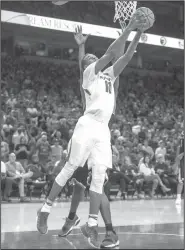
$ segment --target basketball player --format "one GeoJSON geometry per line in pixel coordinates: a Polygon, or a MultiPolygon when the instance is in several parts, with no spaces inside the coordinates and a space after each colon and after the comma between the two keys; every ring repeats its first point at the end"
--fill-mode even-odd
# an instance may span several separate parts
{"type": "Polygon", "coordinates": [[[46,234],[48,230],[47,224],[47,220],[52,207],[53,202],[61,190],[65,185],[67,181],[78,167],[78,166],[83,166],[87,159],[88,161],[88,166],[92,171],[92,179],[90,187],[90,209],[88,223],[81,227],[81,231],[88,240],[92,247],[99,248],[97,225],[97,220],[101,202],[103,186],[107,168],[112,168],[112,158],[110,140],[110,132],[108,127],[108,123],[113,112],[114,106],[114,84],[115,80],[121,73],[131,59],[138,44],[142,33],[144,31],[143,26],[146,22],[145,17],[141,14],[135,13],[121,36],[117,40],[112,43],[104,55],[99,59],[95,56],[90,54],[86,54],[82,61],[83,77],[83,88],[85,93],[86,109],[83,116],[78,120],[71,141],[71,145],[69,153],[69,158],[61,172],[57,176],[46,202],[38,211],[37,226],[38,231],[43,234],[46,234]],[[122,45],[127,39],[130,33],[133,29],[137,29],[136,35],[130,44],[125,54],[121,57],[109,68],[102,72],[102,71],[120,52],[122,45]]]}
{"type": "Polygon", "coordinates": [[[183,188],[184,182],[184,135],[183,132],[180,140],[180,145],[177,150],[177,156],[179,169],[177,170],[179,170],[178,179],[177,192],[176,205],[181,205],[181,196],[183,188]]]}
{"type": "MultiPolygon", "coordinates": [[[[60,231],[58,235],[62,237],[67,236],[72,230],[75,226],[79,224],[80,220],[76,213],[81,199],[84,195],[84,189],[87,185],[88,173],[88,167],[86,163],[85,166],[77,169],[72,177],[73,181],[73,191],[71,205],[69,214],[66,220],[64,225],[60,231]]],[[[115,231],[114,230],[112,224],[110,208],[110,204],[108,198],[103,191],[100,207],[100,212],[104,221],[106,229],[106,235],[104,239],[101,244],[101,248],[111,248],[115,247],[119,245],[119,241],[115,231]]],[[[80,78],[80,87],[82,99],[83,108],[85,111],[85,97],[84,92],[82,86],[83,78],[82,80],[83,74],[81,66],[82,60],[85,55],[85,44],[88,37],[82,34],[82,26],[76,27],[74,37],[79,47],[79,56],[80,78]]],[[[119,76],[116,80],[115,84],[117,87],[115,91],[115,100],[117,96],[117,91],[119,84],[119,76]]],[[[125,43],[122,46],[122,51],[124,51],[125,43]]]]}

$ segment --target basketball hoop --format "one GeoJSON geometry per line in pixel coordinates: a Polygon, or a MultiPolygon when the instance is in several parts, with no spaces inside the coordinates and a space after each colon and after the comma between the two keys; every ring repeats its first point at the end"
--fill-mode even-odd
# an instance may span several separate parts
{"type": "Polygon", "coordinates": [[[52,0],[52,2],[54,5],[58,5],[59,6],[63,5],[69,1],[67,0],[68,1],[62,0],[52,0]]]}
{"type": "Polygon", "coordinates": [[[115,1],[115,12],[114,21],[115,23],[118,19],[119,21],[121,26],[125,27],[126,25],[126,21],[130,19],[136,10],[137,5],[137,1],[124,1],[120,0],[122,1],[115,1]]]}

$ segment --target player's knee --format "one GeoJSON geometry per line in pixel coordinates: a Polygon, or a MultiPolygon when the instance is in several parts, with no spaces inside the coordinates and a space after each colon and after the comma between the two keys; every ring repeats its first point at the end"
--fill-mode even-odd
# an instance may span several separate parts
{"type": "Polygon", "coordinates": [[[68,162],[67,162],[64,167],[61,171],[57,176],[55,180],[56,181],[58,185],[63,186],[65,186],[66,182],[70,179],[77,167],[73,165],[68,162]]]}
{"type": "Polygon", "coordinates": [[[90,187],[90,190],[100,194],[102,194],[103,190],[104,180],[105,182],[106,170],[107,168],[104,166],[97,166],[92,168],[92,179],[90,187]]]}

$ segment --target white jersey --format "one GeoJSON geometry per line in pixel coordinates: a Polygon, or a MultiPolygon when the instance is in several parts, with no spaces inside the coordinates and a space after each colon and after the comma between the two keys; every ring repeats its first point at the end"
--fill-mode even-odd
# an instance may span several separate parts
{"type": "Polygon", "coordinates": [[[83,82],[82,86],[84,90],[85,93],[86,107],[84,114],[85,115],[89,115],[98,121],[108,123],[110,119],[114,109],[115,96],[114,91],[114,83],[116,78],[115,77],[113,71],[113,67],[109,67],[109,68],[102,72],[101,71],[97,74],[95,74],[95,68],[96,62],[95,62],[91,64],[85,69],[85,70],[83,74],[83,82]]]}

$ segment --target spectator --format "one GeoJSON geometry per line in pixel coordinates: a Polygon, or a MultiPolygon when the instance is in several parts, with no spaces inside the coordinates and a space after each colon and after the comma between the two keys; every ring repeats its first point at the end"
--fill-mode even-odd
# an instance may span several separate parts
{"type": "MultiPolygon", "coordinates": [[[[115,148],[117,149],[119,156],[119,164],[123,165],[122,164],[124,163],[125,157],[125,149],[123,145],[123,141],[119,139],[121,137],[117,137],[119,138],[115,139],[115,148]]],[[[114,136],[115,138],[115,133],[114,136]]]]}
{"type": "Polygon", "coordinates": [[[29,137],[30,138],[29,141],[28,146],[30,150],[30,160],[35,153],[36,155],[36,148],[37,140],[36,140],[38,133],[38,129],[34,127],[31,127],[29,137]]]}
{"type": "Polygon", "coordinates": [[[112,146],[112,162],[113,164],[117,164],[119,161],[119,152],[115,146],[113,144],[112,146]]]}
{"type": "Polygon", "coordinates": [[[139,170],[137,166],[133,164],[130,163],[127,159],[126,157],[125,162],[125,163],[122,169],[122,171],[126,171],[125,172],[129,178],[133,181],[133,185],[135,188],[137,192],[137,195],[139,199],[143,199],[144,197],[142,191],[144,179],[142,174],[138,172],[140,171],[139,170]]]}
{"type": "Polygon", "coordinates": [[[25,130],[24,126],[22,126],[18,127],[18,128],[13,135],[12,140],[12,142],[14,146],[14,148],[21,143],[20,142],[21,137],[24,137],[27,144],[28,140],[28,136],[26,131],[25,130]]]}
{"type": "Polygon", "coordinates": [[[163,156],[162,154],[158,154],[157,157],[156,165],[155,166],[155,170],[157,174],[158,174],[162,181],[165,185],[166,186],[169,188],[173,188],[173,189],[175,193],[174,187],[175,189],[174,185],[177,186],[177,181],[171,176],[169,176],[169,174],[171,175],[172,174],[170,170],[171,170],[169,158],[168,159],[165,163],[163,160],[163,156]],[[167,161],[167,165],[166,163],[167,161]]]}
{"type": "Polygon", "coordinates": [[[12,108],[13,109],[14,109],[16,104],[17,104],[17,101],[13,94],[11,94],[9,100],[8,98],[6,105],[7,103],[7,106],[12,108]]]}
{"type": "Polygon", "coordinates": [[[144,179],[144,181],[147,183],[151,183],[152,181],[152,189],[150,194],[151,198],[153,198],[155,193],[155,191],[158,185],[160,185],[161,188],[164,193],[171,191],[162,183],[162,182],[160,178],[155,172],[153,168],[149,168],[149,165],[150,159],[148,155],[145,155],[143,161],[140,166],[140,170],[139,170],[142,175],[143,173],[144,179]]]}
{"type": "Polygon", "coordinates": [[[109,178],[105,186],[105,192],[107,196],[109,199],[110,201],[110,189],[112,185],[112,184],[116,184],[120,185],[121,196],[125,201],[126,197],[126,192],[127,184],[128,184],[133,181],[132,180],[122,172],[121,172],[119,167],[118,164],[114,164],[113,167],[113,169],[110,169],[108,175],[109,178]]]}
{"type": "Polygon", "coordinates": [[[51,159],[47,162],[46,167],[44,170],[45,171],[47,175],[52,176],[53,174],[53,170],[55,166],[56,161],[56,157],[55,156],[51,156],[51,159]]]}
{"type": "Polygon", "coordinates": [[[141,130],[138,134],[139,142],[142,143],[143,143],[143,142],[146,138],[145,126],[144,128],[142,125],[141,130]]]}
{"type": "Polygon", "coordinates": [[[36,117],[38,113],[37,109],[34,107],[34,103],[32,101],[27,109],[27,113],[32,117],[36,117]]]}
{"type": "Polygon", "coordinates": [[[8,160],[9,152],[9,147],[8,143],[2,140],[1,141],[1,158],[3,162],[6,162],[8,160]]]}
{"type": "Polygon", "coordinates": [[[68,134],[69,128],[69,127],[67,123],[67,120],[65,118],[61,118],[63,119],[60,119],[60,123],[59,127],[61,127],[59,129],[63,137],[63,139],[66,139],[64,140],[69,141],[70,137],[69,139],[69,132],[68,134]]]}
{"type": "Polygon", "coordinates": [[[55,157],[55,161],[60,161],[63,151],[62,145],[61,147],[59,144],[59,143],[58,139],[54,139],[54,145],[51,146],[51,157],[55,157]]]}
{"type": "Polygon", "coordinates": [[[7,176],[12,178],[14,181],[14,183],[18,185],[19,189],[20,198],[20,202],[25,202],[27,200],[24,193],[24,186],[25,180],[30,178],[30,177],[34,174],[30,171],[26,173],[20,162],[17,162],[16,159],[16,155],[13,153],[12,152],[9,156],[9,160],[6,164],[7,172],[7,176]]]}
{"type": "Polygon", "coordinates": [[[10,124],[14,127],[15,127],[18,122],[19,111],[17,110],[18,111],[14,110],[11,110],[11,113],[7,116],[7,120],[8,119],[10,124]]]}
{"type": "MultiPolygon", "coordinates": [[[[66,140],[62,138],[61,132],[57,130],[55,130],[53,134],[51,136],[52,139],[57,139],[59,143],[59,145],[66,149],[67,147],[68,141],[66,141],[66,140]]],[[[71,138],[70,135],[69,138],[71,138]]]]}
{"type": "Polygon", "coordinates": [[[5,163],[1,161],[1,187],[2,197],[1,195],[2,201],[11,202],[11,199],[9,198],[11,194],[12,186],[12,184],[13,180],[11,178],[7,177],[6,168],[6,167],[5,163]]]}
{"type": "Polygon", "coordinates": [[[8,144],[11,143],[13,130],[13,126],[10,124],[9,123],[6,118],[6,123],[2,126],[1,135],[3,138],[3,140],[7,142],[8,144]]]}
{"type": "Polygon", "coordinates": [[[39,166],[39,160],[37,155],[33,155],[31,159],[31,163],[28,166],[28,170],[31,172],[33,172],[33,174],[30,178],[35,181],[37,180],[41,181],[39,180],[43,180],[46,178],[44,178],[45,176],[43,172],[42,173],[42,168],[40,164],[39,166]]]}
{"type": "Polygon", "coordinates": [[[56,177],[56,173],[60,170],[59,169],[65,165],[65,162],[63,166],[60,164],[64,163],[62,161],[58,163],[57,169],[56,167],[55,169],[56,164],[56,160],[54,156],[53,158],[52,156],[51,161],[50,160],[47,164],[46,170],[45,168],[46,174],[46,178],[48,185],[47,195],[48,195],[51,188],[56,177]]]}
{"type": "Polygon", "coordinates": [[[155,154],[156,159],[158,155],[161,154],[162,154],[163,158],[163,161],[165,161],[166,149],[163,141],[160,141],[159,143],[159,147],[156,149],[155,154]]]}
{"type": "Polygon", "coordinates": [[[47,134],[44,132],[42,132],[41,137],[37,142],[36,149],[37,149],[37,153],[35,154],[37,154],[39,158],[39,162],[46,171],[46,166],[48,161],[50,157],[51,152],[51,148],[49,143],[47,139],[47,134]]]}
{"type": "Polygon", "coordinates": [[[29,116],[30,120],[30,124],[33,126],[38,126],[38,112],[36,108],[35,109],[34,104],[32,101],[27,109],[27,112],[29,116]]]}
{"type": "MultiPolygon", "coordinates": [[[[173,193],[176,193],[178,181],[178,176],[176,172],[176,168],[175,170],[177,163],[178,165],[177,158],[174,163],[174,159],[168,155],[166,155],[166,160],[165,165],[166,163],[166,168],[163,168],[164,170],[163,174],[164,176],[162,179],[163,183],[168,187],[171,188],[173,193]],[[166,169],[166,172],[165,170],[166,169]]],[[[158,169],[160,169],[159,167],[158,169]]]]}
{"type": "Polygon", "coordinates": [[[149,154],[151,160],[152,160],[154,156],[154,152],[152,148],[148,145],[148,140],[144,140],[144,146],[143,144],[142,150],[148,154],[149,154]]]}
{"type": "Polygon", "coordinates": [[[42,172],[42,167],[43,166],[39,165],[39,160],[37,155],[33,155],[31,159],[32,160],[30,164],[28,166],[29,171],[33,173],[33,174],[30,178],[29,186],[30,184],[33,190],[33,188],[44,190],[43,191],[45,191],[45,189],[47,189],[46,185],[47,185],[45,173],[44,175],[44,172],[42,172]]]}
{"type": "Polygon", "coordinates": [[[27,166],[29,155],[30,154],[29,147],[26,142],[26,140],[24,136],[23,135],[20,139],[20,144],[17,144],[15,148],[16,159],[20,162],[24,169],[27,170],[27,166]]]}

